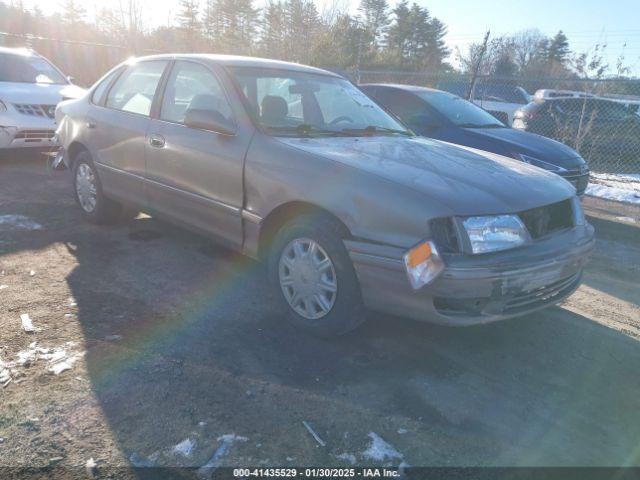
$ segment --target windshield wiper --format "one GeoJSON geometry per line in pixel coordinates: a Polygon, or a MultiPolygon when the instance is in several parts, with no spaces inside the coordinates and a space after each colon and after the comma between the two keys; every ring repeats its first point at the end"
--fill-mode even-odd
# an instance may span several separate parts
{"type": "Polygon", "coordinates": [[[305,135],[306,136],[314,134],[329,135],[336,135],[343,136],[343,132],[338,130],[324,129],[311,124],[304,123],[296,126],[296,132],[301,135],[305,135]]]}
{"type": "Polygon", "coordinates": [[[384,127],[370,125],[366,127],[361,129],[356,129],[350,128],[342,129],[342,132],[349,134],[353,134],[374,135],[378,133],[382,133],[399,134],[405,136],[413,136],[412,133],[406,130],[402,130],[384,127]]]}
{"type": "Polygon", "coordinates": [[[338,130],[324,129],[310,124],[304,123],[293,127],[295,126],[266,126],[265,128],[272,132],[288,136],[304,136],[306,137],[314,135],[320,135],[345,136],[342,132],[338,130]]]}

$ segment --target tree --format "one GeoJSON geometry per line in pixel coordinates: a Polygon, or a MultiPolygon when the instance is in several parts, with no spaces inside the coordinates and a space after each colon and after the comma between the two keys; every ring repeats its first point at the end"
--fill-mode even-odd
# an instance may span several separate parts
{"type": "Polygon", "coordinates": [[[323,27],[320,21],[320,17],[313,0],[286,0],[283,5],[285,22],[285,51],[284,49],[285,58],[291,61],[303,63],[311,51],[320,31],[323,27]]]}
{"type": "Polygon", "coordinates": [[[86,15],[86,10],[82,6],[74,0],[64,0],[61,5],[61,12],[63,21],[66,26],[74,29],[84,22],[86,15]]]}
{"type": "Polygon", "coordinates": [[[394,19],[389,29],[388,38],[388,50],[392,58],[395,57],[400,67],[408,67],[416,69],[423,69],[436,70],[440,68],[449,52],[444,41],[446,33],[446,26],[436,18],[431,18],[428,10],[413,2],[410,8],[407,0],[403,0],[398,3],[393,11],[394,19]]]}
{"type": "Polygon", "coordinates": [[[208,0],[205,7],[204,24],[204,30],[206,37],[213,41],[215,48],[219,51],[227,53],[236,53],[249,54],[252,48],[253,39],[256,33],[258,22],[258,10],[253,7],[252,0],[208,0]]]}
{"type": "Polygon", "coordinates": [[[184,47],[189,50],[195,48],[196,39],[200,36],[201,23],[199,17],[199,2],[196,0],[180,0],[178,13],[176,17],[179,27],[181,30],[185,43],[184,47]]]}
{"type": "Polygon", "coordinates": [[[384,43],[384,37],[390,22],[388,17],[388,4],[386,0],[361,0],[358,10],[362,16],[362,22],[366,33],[368,37],[368,41],[371,48],[376,49],[384,43]]]}
{"type": "Polygon", "coordinates": [[[570,51],[568,39],[561,29],[550,41],[546,50],[546,60],[551,63],[556,63],[560,65],[565,65],[567,62],[569,57],[570,51]]]}
{"type": "Polygon", "coordinates": [[[285,46],[285,28],[286,22],[284,5],[281,1],[276,2],[270,1],[265,8],[262,21],[262,32],[261,43],[263,53],[267,56],[273,58],[284,58],[285,46]]]}
{"type": "Polygon", "coordinates": [[[342,69],[347,69],[352,68],[359,69],[363,60],[362,44],[366,34],[361,22],[347,14],[342,14],[337,17],[331,27],[323,33],[322,37],[317,41],[314,47],[311,58],[313,64],[323,67],[336,67],[342,69]]]}
{"type": "Polygon", "coordinates": [[[535,63],[543,59],[547,48],[548,42],[547,37],[543,35],[536,29],[520,31],[512,36],[513,60],[517,67],[520,73],[524,73],[535,63]]]}

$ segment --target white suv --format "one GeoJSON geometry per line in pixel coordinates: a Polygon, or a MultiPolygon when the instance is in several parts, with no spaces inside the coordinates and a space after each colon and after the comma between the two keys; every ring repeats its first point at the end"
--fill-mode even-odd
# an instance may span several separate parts
{"type": "Polygon", "coordinates": [[[54,113],[57,104],[64,99],[78,98],[84,94],[84,89],[71,84],[70,80],[56,67],[43,57],[28,49],[0,47],[0,152],[16,148],[34,148],[43,149],[56,146],[54,113]]]}

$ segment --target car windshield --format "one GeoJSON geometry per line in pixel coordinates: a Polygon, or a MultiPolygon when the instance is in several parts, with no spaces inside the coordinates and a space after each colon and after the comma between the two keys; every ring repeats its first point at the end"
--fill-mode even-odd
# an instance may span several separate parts
{"type": "Polygon", "coordinates": [[[52,65],[48,61],[41,57],[29,54],[28,55],[0,53],[0,82],[7,82],[29,83],[48,84],[68,84],[67,79],[52,65]]]}
{"type": "Polygon", "coordinates": [[[433,108],[457,126],[468,128],[506,128],[505,125],[489,113],[474,104],[454,95],[442,92],[425,92],[418,95],[429,104],[433,108]]]}
{"type": "Polygon", "coordinates": [[[357,88],[347,80],[327,75],[281,70],[258,68],[235,67],[230,70],[245,98],[250,111],[255,120],[267,133],[278,136],[339,136],[412,135],[410,131],[388,114],[357,88]]]}

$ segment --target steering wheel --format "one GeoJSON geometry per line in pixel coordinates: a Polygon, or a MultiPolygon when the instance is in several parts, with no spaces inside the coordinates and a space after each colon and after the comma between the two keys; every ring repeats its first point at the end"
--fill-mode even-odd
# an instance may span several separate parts
{"type": "Polygon", "coordinates": [[[330,122],[329,125],[335,125],[338,123],[342,122],[346,122],[353,123],[353,119],[351,117],[344,115],[342,116],[337,117],[330,122]]]}

